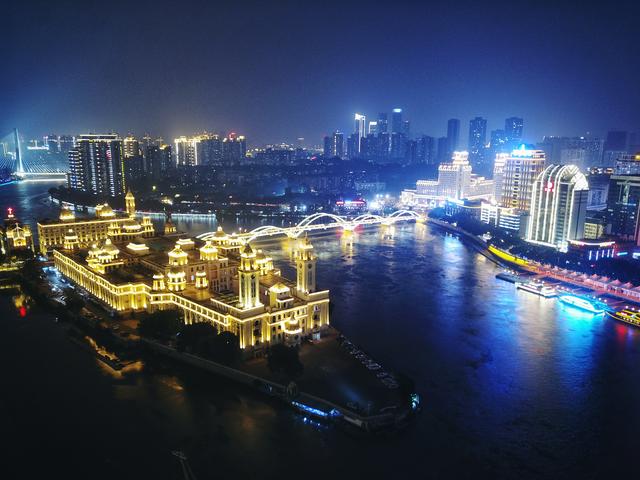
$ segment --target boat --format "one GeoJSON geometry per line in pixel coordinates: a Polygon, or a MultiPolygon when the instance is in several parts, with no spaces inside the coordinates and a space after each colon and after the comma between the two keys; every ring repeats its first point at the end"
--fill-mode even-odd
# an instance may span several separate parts
{"type": "Polygon", "coordinates": [[[566,305],[597,315],[604,313],[605,309],[601,307],[600,303],[596,301],[592,301],[582,297],[573,295],[559,295],[559,301],[566,305]]]}
{"type": "Polygon", "coordinates": [[[637,311],[629,309],[625,309],[615,312],[607,312],[611,317],[622,322],[638,327],[640,327],[640,311],[637,311]]]}
{"type": "Polygon", "coordinates": [[[522,281],[521,277],[517,274],[506,270],[502,272],[501,272],[496,275],[496,278],[512,283],[516,283],[522,281]]]}
{"type": "Polygon", "coordinates": [[[556,289],[545,284],[541,282],[535,281],[531,281],[527,282],[516,282],[517,289],[524,290],[536,294],[545,298],[551,298],[557,296],[556,289]]]}

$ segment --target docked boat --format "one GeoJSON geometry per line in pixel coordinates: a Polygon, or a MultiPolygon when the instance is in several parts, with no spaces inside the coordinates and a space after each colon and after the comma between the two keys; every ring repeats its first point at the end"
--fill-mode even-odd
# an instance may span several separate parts
{"type": "Polygon", "coordinates": [[[622,322],[638,327],[640,327],[640,312],[634,310],[628,309],[624,309],[616,312],[607,312],[611,317],[622,322]]]}
{"type": "Polygon", "coordinates": [[[578,296],[574,295],[560,295],[558,299],[562,303],[571,307],[579,309],[583,311],[597,315],[604,313],[605,310],[602,307],[599,302],[589,300],[583,297],[578,296]]]}
{"type": "Polygon", "coordinates": [[[496,278],[512,283],[522,282],[522,278],[517,274],[506,270],[502,272],[501,272],[496,275],[496,278]]]}
{"type": "Polygon", "coordinates": [[[545,298],[551,298],[557,296],[556,289],[541,282],[535,281],[530,281],[528,282],[517,282],[517,289],[524,290],[536,294],[545,298]]]}

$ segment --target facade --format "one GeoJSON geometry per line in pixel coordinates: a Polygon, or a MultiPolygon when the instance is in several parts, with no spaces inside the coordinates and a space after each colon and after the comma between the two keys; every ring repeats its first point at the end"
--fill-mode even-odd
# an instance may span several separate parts
{"type": "Polygon", "coordinates": [[[94,243],[110,239],[115,242],[130,240],[140,237],[146,238],[155,235],[150,217],[143,217],[138,221],[135,216],[135,199],[129,191],[125,198],[127,214],[117,214],[107,203],[96,206],[95,210],[96,218],[88,218],[76,219],[75,214],[67,208],[63,208],[58,219],[51,221],[44,220],[37,223],[40,253],[46,255],[54,249],[63,247],[68,236],[75,236],[77,244],[80,248],[88,247],[94,243]]]}
{"type": "Polygon", "coordinates": [[[560,247],[565,246],[568,240],[578,240],[584,238],[584,227],[588,194],[588,183],[585,177],[575,165],[550,165],[541,173],[533,184],[529,224],[526,239],[527,241],[560,247]]]}
{"type": "Polygon", "coordinates": [[[610,225],[610,233],[624,241],[633,242],[640,247],[640,175],[611,175],[608,194],[607,209],[608,221],[610,225]]]}
{"type": "Polygon", "coordinates": [[[16,217],[12,208],[7,208],[7,216],[4,220],[3,228],[0,231],[0,249],[3,254],[11,254],[21,250],[27,250],[33,252],[33,238],[31,230],[29,226],[25,224],[21,224],[16,217]]]}
{"type": "Polygon", "coordinates": [[[636,153],[634,154],[622,155],[616,159],[615,163],[614,172],[615,175],[631,175],[640,176],[640,153],[636,153]]]}
{"type": "Polygon", "coordinates": [[[107,239],[88,248],[82,248],[72,241],[53,252],[55,266],[64,275],[117,312],[148,311],[176,309],[182,312],[186,323],[209,322],[219,331],[228,331],[238,336],[241,349],[258,348],[274,343],[296,344],[329,324],[329,291],[317,290],[315,282],[316,257],[307,238],[298,242],[295,255],[297,278],[295,283],[281,276],[268,256],[224,233],[219,227],[213,240],[203,241],[184,237],[162,236],[143,241],[117,243],[107,239]]]}
{"type": "Polygon", "coordinates": [[[502,183],[501,206],[518,210],[528,212],[530,208],[533,184],[543,170],[545,165],[545,155],[544,151],[527,149],[523,146],[515,150],[506,158],[503,172],[502,183]]]}
{"type": "Polygon", "coordinates": [[[68,155],[69,163],[68,185],[70,189],[90,193],[101,196],[119,196],[125,194],[124,160],[123,141],[115,134],[85,134],[77,137],[75,147],[70,150],[68,155]]]}

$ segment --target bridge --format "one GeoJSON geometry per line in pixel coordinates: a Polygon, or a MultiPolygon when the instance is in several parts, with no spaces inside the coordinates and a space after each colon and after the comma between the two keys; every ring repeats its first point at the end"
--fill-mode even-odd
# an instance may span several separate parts
{"type": "Polygon", "coordinates": [[[0,173],[4,176],[10,175],[14,178],[33,181],[40,180],[50,180],[65,179],[68,166],[66,157],[50,155],[47,148],[43,146],[27,147],[26,155],[23,148],[21,139],[17,129],[13,129],[9,134],[0,137],[0,173]]]}
{"type": "MultiPolygon", "coordinates": [[[[407,210],[398,210],[387,216],[383,216],[372,214],[364,214],[351,219],[349,218],[328,213],[316,213],[306,217],[293,227],[281,227],[269,225],[259,227],[249,232],[241,233],[237,236],[247,243],[262,237],[285,235],[290,238],[297,238],[306,232],[334,229],[341,229],[344,231],[352,231],[359,226],[378,225],[392,225],[399,222],[415,220],[423,220],[423,216],[413,211],[407,210]]],[[[216,232],[208,232],[196,237],[203,240],[214,240],[216,232]]]]}

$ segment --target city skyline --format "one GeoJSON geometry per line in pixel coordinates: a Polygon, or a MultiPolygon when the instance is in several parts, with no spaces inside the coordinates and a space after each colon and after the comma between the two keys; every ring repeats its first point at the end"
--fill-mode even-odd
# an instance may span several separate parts
{"type": "Polygon", "coordinates": [[[31,137],[53,132],[150,132],[172,138],[198,131],[222,129],[241,132],[259,144],[304,138],[308,145],[319,145],[323,136],[335,130],[350,131],[355,111],[376,119],[377,113],[399,107],[412,124],[412,132],[441,137],[449,117],[462,120],[464,139],[468,120],[478,116],[488,119],[487,131],[500,128],[504,118],[516,116],[526,119],[525,140],[536,141],[547,135],[603,135],[608,129],[637,130],[640,95],[631,83],[639,67],[628,60],[638,55],[633,23],[638,6],[621,2],[613,8],[581,4],[555,6],[553,18],[541,7],[494,4],[485,11],[471,5],[417,5],[406,1],[381,18],[376,6],[350,2],[333,15],[328,8],[306,6],[296,11],[290,4],[226,6],[224,11],[239,22],[205,29],[204,19],[215,17],[217,5],[201,5],[174,19],[169,3],[151,9],[141,5],[128,6],[128,16],[119,15],[117,6],[100,14],[96,25],[91,20],[101,8],[94,4],[79,10],[68,4],[59,8],[33,1],[27,5],[14,5],[10,11],[10,36],[19,48],[9,50],[7,62],[21,66],[8,74],[2,131],[16,126],[31,137]],[[374,37],[381,32],[389,40],[354,54],[346,47],[356,39],[374,37]],[[44,41],[56,55],[55,69],[49,68],[40,49],[44,41]],[[309,17],[319,24],[330,24],[337,34],[325,35],[309,26],[309,17]],[[339,60],[333,69],[319,68],[337,53],[339,60]],[[233,26],[242,26],[243,34],[237,36],[233,26]],[[109,89],[98,88],[102,81],[109,81],[109,89]],[[158,30],[177,34],[159,36],[158,30]],[[358,21],[348,20],[356,10],[358,21]],[[531,33],[526,25],[537,25],[531,33]]]}

